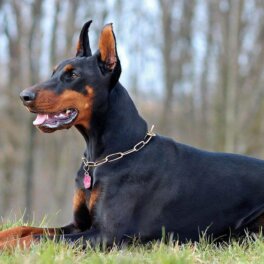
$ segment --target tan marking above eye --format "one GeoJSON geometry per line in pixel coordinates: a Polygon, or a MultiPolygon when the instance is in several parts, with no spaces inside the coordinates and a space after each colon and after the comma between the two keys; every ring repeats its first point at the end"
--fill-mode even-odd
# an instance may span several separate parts
{"type": "Polygon", "coordinates": [[[63,70],[67,72],[68,71],[72,71],[74,69],[73,65],[70,64],[66,64],[68,65],[64,66],[63,70]]]}

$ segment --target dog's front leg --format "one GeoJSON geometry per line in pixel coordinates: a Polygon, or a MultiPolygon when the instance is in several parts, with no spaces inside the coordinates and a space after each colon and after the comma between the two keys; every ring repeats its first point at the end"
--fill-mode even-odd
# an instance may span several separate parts
{"type": "Polygon", "coordinates": [[[81,232],[79,228],[74,224],[73,223],[63,227],[57,228],[42,228],[26,226],[21,226],[8,229],[1,232],[0,233],[0,251],[3,250],[11,250],[17,247],[21,248],[22,249],[28,248],[33,244],[31,243],[35,243],[39,242],[38,236],[39,237],[46,237],[53,238],[57,236],[63,236],[63,234],[75,234],[81,232]]]}
{"type": "Polygon", "coordinates": [[[34,242],[38,242],[38,240],[34,238],[33,234],[19,238],[16,238],[11,240],[11,239],[7,241],[1,242],[0,243],[0,252],[4,250],[7,251],[11,251],[18,247],[18,248],[22,249],[26,249],[31,247],[31,246],[34,242]]]}
{"type": "Polygon", "coordinates": [[[8,242],[9,241],[20,238],[35,234],[43,234],[52,235],[60,232],[60,229],[54,228],[42,228],[26,226],[20,226],[18,227],[14,227],[0,232],[0,243],[8,242]]]}
{"type": "Polygon", "coordinates": [[[81,232],[90,228],[91,224],[91,218],[86,204],[87,204],[84,191],[77,189],[74,196],[73,202],[74,218],[74,222],[68,225],[62,227],[56,228],[44,228],[25,226],[14,227],[0,232],[0,249],[4,247],[10,248],[17,244],[22,244],[24,243],[29,244],[29,240],[35,235],[44,236],[52,236],[66,234],[75,234],[81,232]],[[25,238],[24,240],[21,238],[25,238]]]}
{"type": "Polygon", "coordinates": [[[104,246],[102,245],[110,246],[113,244],[114,240],[107,236],[102,234],[98,229],[92,229],[94,228],[90,229],[90,230],[76,234],[69,234],[53,236],[43,236],[35,235],[34,234],[33,239],[40,240],[45,239],[43,240],[50,239],[56,242],[65,242],[74,246],[81,246],[82,248],[86,248],[88,244],[93,248],[97,246],[104,246]]]}
{"type": "MultiPolygon", "coordinates": [[[[1,232],[0,233],[0,250],[9,250],[13,249],[18,246],[19,247],[24,249],[30,247],[31,244],[35,241],[34,236],[36,234],[40,235],[40,234],[49,236],[62,233],[63,228],[42,228],[26,226],[19,226],[21,227],[16,227],[5,230],[1,232]]],[[[72,227],[70,225],[64,228],[68,229],[72,227]]]]}
{"type": "Polygon", "coordinates": [[[63,227],[57,228],[42,228],[36,227],[24,226],[14,227],[0,232],[0,243],[5,243],[11,241],[15,239],[18,239],[32,235],[36,235],[37,234],[42,235],[46,235],[51,236],[49,235],[63,234],[67,234],[77,232],[75,231],[80,229],[76,228],[74,224],[70,224],[63,227]]]}

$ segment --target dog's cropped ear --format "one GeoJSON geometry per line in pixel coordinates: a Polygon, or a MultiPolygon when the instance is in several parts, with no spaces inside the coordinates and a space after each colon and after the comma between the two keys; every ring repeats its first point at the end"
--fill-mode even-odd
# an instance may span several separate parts
{"type": "Polygon", "coordinates": [[[105,25],[101,33],[99,41],[99,46],[100,60],[103,64],[103,69],[109,71],[113,71],[115,68],[118,61],[118,57],[116,48],[116,44],[115,35],[114,35],[112,23],[105,25]]]}
{"type": "Polygon", "coordinates": [[[92,55],[90,47],[88,32],[89,31],[89,27],[92,22],[92,20],[86,22],[83,27],[80,33],[79,40],[77,44],[77,50],[76,57],[87,57],[92,55]]]}

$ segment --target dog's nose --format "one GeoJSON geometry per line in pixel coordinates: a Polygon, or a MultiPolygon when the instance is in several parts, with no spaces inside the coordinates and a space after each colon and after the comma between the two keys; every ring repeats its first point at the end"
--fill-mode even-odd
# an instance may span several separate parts
{"type": "Polygon", "coordinates": [[[20,97],[23,102],[24,103],[28,103],[34,101],[34,100],[36,96],[37,95],[33,92],[28,90],[25,90],[20,93],[20,97]]]}

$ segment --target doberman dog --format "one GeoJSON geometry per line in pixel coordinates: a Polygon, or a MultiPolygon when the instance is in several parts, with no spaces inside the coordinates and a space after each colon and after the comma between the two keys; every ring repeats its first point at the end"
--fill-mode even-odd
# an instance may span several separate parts
{"type": "Polygon", "coordinates": [[[44,229],[31,227],[18,227],[0,232],[0,248],[14,248],[17,244],[26,248],[46,235],[56,241],[63,240],[72,243],[81,240],[84,246],[88,241],[92,246],[104,243],[110,246],[114,243],[121,244],[136,238],[143,242],[160,239],[165,232],[181,242],[198,241],[203,232],[215,238],[224,237],[240,233],[246,229],[254,231],[263,226],[264,202],[264,161],[242,155],[208,152],[176,142],[171,139],[155,134],[152,130],[148,130],[146,122],[142,119],[126,90],[119,82],[121,67],[117,52],[115,35],[111,24],[107,24],[101,31],[98,51],[92,55],[89,43],[88,32],[91,20],[82,27],[78,44],[76,57],[62,61],[55,69],[50,79],[26,89],[19,95],[29,111],[38,115],[33,124],[46,133],[75,126],[84,138],[87,145],[81,165],[76,177],[76,190],[73,201],[74,219],[72,223],[61,228],[44,229]]]}

